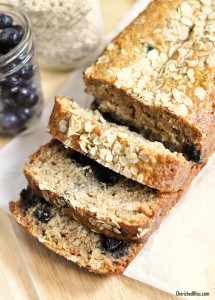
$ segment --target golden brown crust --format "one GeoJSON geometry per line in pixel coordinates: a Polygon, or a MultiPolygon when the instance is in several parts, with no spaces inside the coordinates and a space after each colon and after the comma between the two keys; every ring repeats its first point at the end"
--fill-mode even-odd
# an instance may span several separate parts
{"type": "Polygon", "coordinates": [[[182,187],[188,176],[191,169],[191,164],[184,159],[181,154],[173,153],[164,148],[162,144],[149,142],[139,135],[133,133],[126,128],[121,126],[116,126],[111,123],[106,122],[96,111],[96,113],[82,109],[73,101],[63,97],[56,97],[55,104],[51,114],[48,126],[51,135],[69,147],[83,154],[88,156],[104,166],[114,170],[123,175],[150,187],[158,189],[164,192],[177,191],[182,187]],[[133,149],[131,154],[135,157],[135,161],[127,159],[126,149],[133,149]],[[123,150],[120,155],[114,150],[116,142],[123,150]],[[99,148],[99,141],[103,148],[100,152],[99,148]],[[106,142],[108,138],[112,138],[111,143],[106,142]],[[103,153],[109,154],[110,160],[105,159],[108,156],[103,153]],[[106,135],[106,141],[105,138],[100,138],[106,135]],[[124,136],[120,136],[121,131],[124,136]],[[89,143],[85,146],[87,140],[89,143]]]}

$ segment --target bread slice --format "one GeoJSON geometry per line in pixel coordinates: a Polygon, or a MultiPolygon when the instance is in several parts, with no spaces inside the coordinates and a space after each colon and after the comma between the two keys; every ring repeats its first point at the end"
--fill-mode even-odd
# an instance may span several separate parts
{"type": "Polygon", "coordinates": [[[25,175],[32,190],[38,195],[42,197],[85,226],[98,233],[104,234],[108,236],[123,240],[132,241],[146,241],[151,233],[157,228],[164,217],[179,199],[183,192],[167,193],[162,193],[156,190],[140,184],[103,167],[94,161],[71,149],[66,149],[58,140],[52,140],[51,142],[43,146],[35,153],[30,158],[30,163],[25,165],[24,170],[25,175]]]}
{"type": "Polygon", "coordinates": [[[131,131],[126,127],[107,122],[98,111],[93,111],[81,108],[77,103],[64,97],[56,97],[54,108],[51,114],[48,127],[51,135],[55,138],[59,140],[67,146],[86,155],[106,167],[143,184],[160,190],[166,192],[179,190],[184,184],[190,173],[191,167],[191,163],[187,161],[181,154],[173,153],[164,147],[161,143],[148,141],[140,135],[131,131]]]}
{"type": "Polygon", "coordinates": [[[53,251],[78,265],[87,269],[93,272],[105,275],[122,273],[124,270],[139,251],[143,245],[143,243],[128,243],[103,236],[104,235],[96,234],[70,218],[49,204],[43,199],[38,197],[29,189],[21,191],[20,201],[16,202],[10,202],[10,210],[15,221],[33,236],[37,238],[41,243],[53,251]]]}
{"type": "Polygon", "coordinates": [[[158,0],[152,2],[143,13],[139,16],[117,37],[108,45],[102,55],[83,73],[87,91],[95,96],[99,104],[99,109],[104,113],[109,113],[116,120],[132,127],[147,138],[153,141],[159,141],[172,151],[182,152],[190,160],[201,163],[206,160],[214,149],[215,133],[215,122],[214,101],[215,87],[214,83],[215,71],[215,39],[214,14],[215,10],[214,1],[174,1],[158,0]]]}

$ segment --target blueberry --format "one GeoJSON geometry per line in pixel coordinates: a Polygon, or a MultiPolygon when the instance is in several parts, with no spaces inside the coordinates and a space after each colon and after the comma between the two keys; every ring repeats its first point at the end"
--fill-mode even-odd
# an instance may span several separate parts
{"type": "Polygon", "coordinates": [[[17,109],[16,114],[20,121],[22,123],[26,122],[28,119],[32,117],[33,113],[32,109],[31,108],[27,108],[21,107],[17,109]]]}
{"type": "Polygon", "coordinates": [[[6,129],[17,129],[17,128],[19,125],[19,121],[17,116],[11,113],[9,113],[4,115],[1,121],[2,121],[2,126],[6,129]]]}
{"type": "Polygon", "coordinates": [[[19,93],[17,99],[17,103],[24,107],[28,107],[28,108],[33,106],[37,103],[39,98],[37,94],[32,93],[29,89],[25,88],[21,88],[19,91],[19,93]]]}
{"type": "Polygon", "coordinates": [[[31,78],[33,76],[34,72],[34,66],[30,64],[25,64],[21,69],[19,72],[21,77],[24,79],[26,79],[26,80],[31,78]]]}
{"type": "Polygon", "coordinates": [[[0,46],[5,47],[6,51],[9,51],[11,47],[13,47],[17,46],[20,41],[20,39],[19,34],[17,30],[13,28],[6,28],[0,32],[0,46]]]}
{"type": "Polygon", "coordinates": [[[52,217],[50,206],[51,207],[48,203],[46,204],[44,204],[39,207],[35,210],[33,214],[36,219],[42,223],[48,223],[49,221],[52,217]]]}
{"type": "Polygon", "coordinates": [[[27,210],[32,207],[36,206],[37,204],[41,203],[42,199],[34,194],[33,192],[28,189],[23,189],[20,194],[20,205],[22,209],[27,210]]]}
{"type": "Polygon", "coordinates": [[[91,159],[82,154],[75,151],[71,149],[68,149],[67,153],[67,157],[73,160],[75,160],[76,163],[82,166],[87,166],[92,164],[91,159]]]}
{"type": "Polygon", "coordinates": [[[99,167],[97,172],[94,174],[98,181],[99,181],[106,184],[108,186],[114,186],[119,181],[121,176],[117,173],[109,169],[107,169],[102,166],[100,167],[99,167]]]}
{"type": "Polygon", "coordinates": [[[13,75],[7,78],[6,82],[4,83],[10,88],[14,88],[22,84],[22,79],[16,74],[14,75],[13,75]]]}
{"type": "Polygon", "coordinates": [[[18,94],[19,90],[19,86],[14,86],[16,87],[12,87],[9,91],[11,95],[15,95],[18,94]]]}
{"type": "Polygon", "coordinates": [[[29,98],[27,102],[26,103],[25,107],[29,107],[28,108],[35,106],[37,104],[39,100],[39,96],[37,94],[31,93],[29,98]]]}
{"type": "Polygon", "coordinates": [[[202,159],[201,155],[201,151],[194,148],[194,146],[187,144],[185,144],[183,148],[183,152],[186,159],[190,161],[190,160],[198,163],[201,163],[202,159]]]}
{"type": "Polygon", "coordinates": [[[91,103],[90,108],[93,110],[99,110],[99,104],[97,100],[95,98],[94,101],[91,103]]]}
{"type": "Polygon", "coordinates": [[[1,13],[0,14],[0,29],[4,29],[8,27],[11,27],[13,22],[13,19],[8,15],[1,13]]]}
{"type": "Polygon", "coordinates": [[[26,87],[33,92],[35,92],[37,90],[38,86],[36,82],[37,81],[31,81],[29,82],[28,82],[26,87]]]}
{"type": "Polygon", "coordinates": [[[121,240],[119,240],[112,238],[104,236],[102,236],[102,248],[107,251],[114,252],[120,248],[122,248],[125,244],[125,242],[121,240]]]}
{"type": "Polygon", "coordinates": [[[21,41],[24,35],[24,30],[22,26],[18,25],[14,25],[12,28],[16,29],[18,33],[20,41],[21,41]]]}
{"type": "Polygon", "coordinates": [[[17,106],[15,102],[12,98],[7,98],[9,99],[4,99],[4,112],[10,112],[10,113],[15,111],[16,107],[17,106]]]}
{"type": "Polygon", "coordinates": [[[19,87],[8,88],[7,86],[2,86],[2,88],[1,93],[4,98],[8,98],[13,97],[17,95],[19,90],[19,87]]]}

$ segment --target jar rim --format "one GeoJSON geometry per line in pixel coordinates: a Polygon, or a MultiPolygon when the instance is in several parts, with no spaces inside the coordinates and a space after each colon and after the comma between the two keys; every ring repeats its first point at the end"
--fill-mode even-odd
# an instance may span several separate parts
{"type": "Polygon", "coordinates": [[[18,8],[12,5],[3,3],[0,3],[0,12],[10,15],[14,16],[23,23],[24,29],[24,34],[19,44],[10,51],[4,55],[0,57],[0,67],[6,63],[10,63],[14,58],[14,55],[18,56],[26,47],[26,44],[28,44],[32,37],[31,24],[31,23],[27,15],[24,13],[18,8]],[[1,8],[5,8],[5,10],[1,12],[1,8]]]}

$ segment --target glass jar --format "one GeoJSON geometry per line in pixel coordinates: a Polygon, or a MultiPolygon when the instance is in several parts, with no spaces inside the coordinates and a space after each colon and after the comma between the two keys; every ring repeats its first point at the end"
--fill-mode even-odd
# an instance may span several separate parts
{"type": "Polygon", "coordinates": [[[103,30],[103,26],[100,2],[99,0],[46,0],[48,1],[40,0],[35,1],[31,0],[9,0],[26,11],[32,23],[33,29],[36,37],[37,51],[41,64],[46,68],[56,70],[68,70],[77,68],[86,65],[93,59],[100,43],[103,30]]]}
{"type": "Polygon", "coordinates": [[[0,135],[14,135],[24,130],[33,128],[41,114],[43,101],[42,102],[41,89],[39,80],[38,67],[35,60],[34,49],[34,38],[28,17],[19,10],[9,5],[4,4],[0,4],[0,13],[9,16],[9,22],[5,28],[0,17],[0,135]],[[9,39],[10,33],[13,38],[9,39]],[[20,39],[18,41],[17,35],[20,39]]]}

